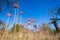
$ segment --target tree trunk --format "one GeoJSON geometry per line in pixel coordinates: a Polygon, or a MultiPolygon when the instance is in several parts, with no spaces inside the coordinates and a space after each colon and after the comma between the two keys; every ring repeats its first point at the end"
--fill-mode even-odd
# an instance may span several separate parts
{"type": "Polygon", "coordinates": [[[59,30],[58,26],[57,21],[53,21],[52,23],[53,23],[55,27],[57,32],[59,32],[59,30]]]}

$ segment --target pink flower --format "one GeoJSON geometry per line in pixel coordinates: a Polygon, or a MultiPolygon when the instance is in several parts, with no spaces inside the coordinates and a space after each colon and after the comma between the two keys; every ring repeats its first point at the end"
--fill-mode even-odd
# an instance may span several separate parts
{"type": "Polygon", "coordinates": [[[28,21],[28,25],[31,25],[31,22],[28,21]]]}
{"type": "Polygon", "coordinates": [[[18,8],[18,5],[16,4],[13,5],[15,6],[13,7],[18,8]]]}
{"type": "Polygon", "coordinates": [[[9,17],[11,17],[11,14],[9,13],[6,15],[9,17]]]}
{"type": "Polygon", "coordinates": [[[20,11],[21,16],[23,13],[23,11],[20,11]]]}
{"type": "Polygon", "coordinates": [[[31,21],[34,23],[37,21],[35,20],[31,21]]]}
{"type": "Polygon", "coordinates": [[[31,20],[29,17],[28,19],[29,23],[31,20]]]}
{"type": "Polygon", "coordinates": [[[24,24],[20,24],[21,27],[24,27],[24,24]]]}

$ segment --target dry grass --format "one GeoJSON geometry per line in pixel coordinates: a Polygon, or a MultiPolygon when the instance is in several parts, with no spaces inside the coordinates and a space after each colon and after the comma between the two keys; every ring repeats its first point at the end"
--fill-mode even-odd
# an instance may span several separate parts
{"type": "Polygon", "coordinates": [[[2,33],[1,31],[0,34],[0,40],[55,40],[59,40],[59,36],[60,34],[52,35],[48,35],[44,33],[40,32],[42,33],[39,33],[35,32],[37,33],[31,32],[27,32],[25,29],[24,31],[20,31],[15,33],[15,34],[14,36],[14,32],[6,31],[2,33]],[[14,39],[14,38],[15,38],[16,39],[14,39]]]}

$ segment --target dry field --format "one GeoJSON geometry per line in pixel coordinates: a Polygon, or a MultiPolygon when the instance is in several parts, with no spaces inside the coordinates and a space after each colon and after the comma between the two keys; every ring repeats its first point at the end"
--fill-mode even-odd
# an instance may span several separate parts
{"type": "Polygon", "coordinates": [[[7,31],[3,32],[5,31],[0,31],[0,40],[59,40],[59,36],[60,34],[52,35],[49,34],[49,35],[42,32],[37,33],[39,32],[37,32],[35,33],[31,31],[29,32],[25,30],[22,31],[21,29],[18,33],[17,31],[14,35],[14,32],[7,31]]]}

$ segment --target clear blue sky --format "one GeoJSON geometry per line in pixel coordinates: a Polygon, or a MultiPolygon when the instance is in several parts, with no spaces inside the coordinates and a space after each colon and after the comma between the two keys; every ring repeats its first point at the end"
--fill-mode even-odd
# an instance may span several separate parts
{"type": "MultiPolygon", "coordinates": [[[[50,16],[48,14],[50,9],[53,8],[53,9],[56,8],[57,4],[58,5],[60,6],[60,0],[23,0],[23,5],[21,2],[20,6],[21,6],[19,10],[19,11],[22,10],[24,11],[23,18],[23,20],[22,20],[25,25],[27,25],[27,23],[26,23],[28,18],[36,18],[38,26],[40,23],[41,25],[41,21],[48,23],[49,22],[50,22],[49,18],[50,20],[50,16]]],[[[6,9],[5,12],[4,10],[1,14],[0,12],[0,19],[4,21],[2,22],[6,22],[6,21],[8,17],[5,15],[8,13],[6,9]]],[[[12,16],[10,20],[10,25],[13,20],[14,11],[14,9],[12,10],[13,11],[12,14],[11,12],[12,16]]],[[[5,7],[2,8],[7,9],[5,7]]],[[[4,3],[4,5],[5,5],[5,4],[4,3]]],[[[19,12],[18,13],[19,15],[19,12]]],[[[18,20],[18,22],[19,22],[19,21],[18,20]]],[[[53,28],[54,28],[54,27],[53,26],[53,28]]]]}

